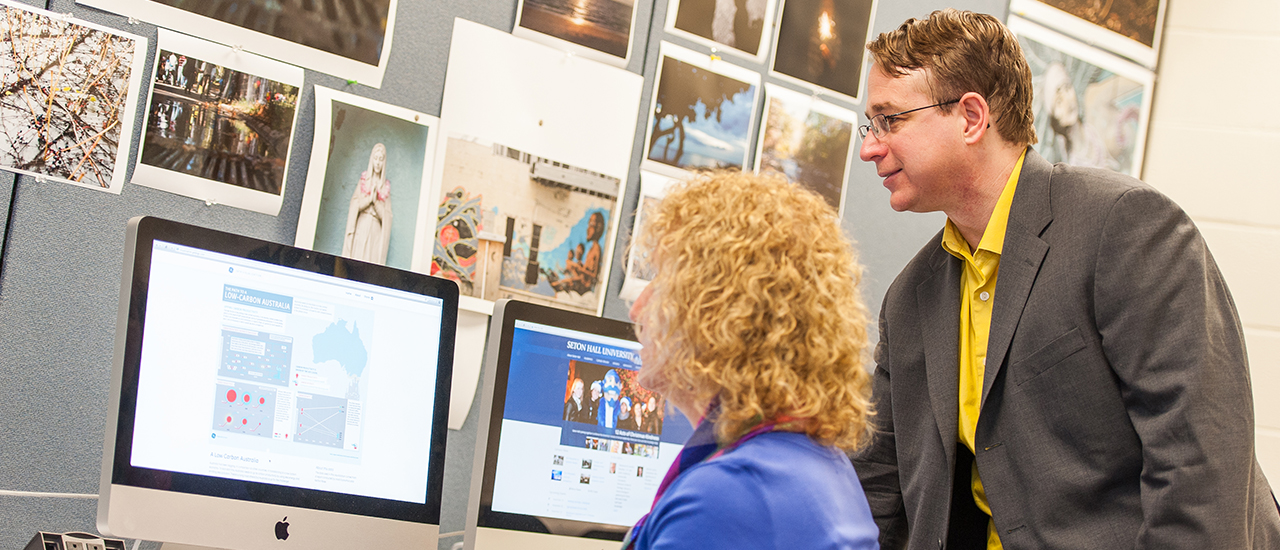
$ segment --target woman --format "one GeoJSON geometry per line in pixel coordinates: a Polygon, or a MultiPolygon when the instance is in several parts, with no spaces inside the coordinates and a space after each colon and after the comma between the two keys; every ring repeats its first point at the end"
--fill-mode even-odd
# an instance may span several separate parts
{"type": "Polygon", "coordinates": [[[368,169],[362,173],[350,202],[342,255],[346,257],[378,264],[385,264],[389,245],[392,215],[389,193],[390,183],[385,174],[386,148],[382,143],[376,143],[372,149],[368,164],[368,169]]]}
{"type": "Polygon", "coordinates": [[[784,181],[741,173],[717,173],[677,185],[643,224],[638,245],[649,251],[656,276],[630,309],[642,347],[641,385],[662,394],[697,427],[661,484],[650,512],[629,532],[625,546],[639,550],[674,548],[741,548],[877,549],[877,531],[859,481],[845,453],[869,441],[869,375],[865,369],[868,315],[857,288],[860,272],[852,247],[842,235],[835,214],[820,197],[784,181]]]}

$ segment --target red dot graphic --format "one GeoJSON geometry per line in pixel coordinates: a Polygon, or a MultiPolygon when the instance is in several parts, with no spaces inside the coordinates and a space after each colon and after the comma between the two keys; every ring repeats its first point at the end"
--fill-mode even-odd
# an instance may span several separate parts
{"type": "Polygon", "coordinates": [[[249,402],[251,398],[250,395],[247,394],[244,396],[244,400],[246,403],[249,402]]]}
{"type": "Polygon", "coordinates": [[[247,425],[247,419],[243,419],[242,422],[243,425],[247,425]]]}
{"type": "Polygon", "coordinates": [[[260,398],[259,400],[260,404],[265,404],[265,398],[260,398]]]}
{"type": "Polygon", "coordinates": [[[229,390],[227,393],[227,397],[228,401],[234,402],[236,400],[237,396],[235,390],[229,390]]]}
{"type": "Polygon", "coordinates": [[[229,423],[233,420],[231,416],[228,416],[227,418],[227,422],[229,423]]]}

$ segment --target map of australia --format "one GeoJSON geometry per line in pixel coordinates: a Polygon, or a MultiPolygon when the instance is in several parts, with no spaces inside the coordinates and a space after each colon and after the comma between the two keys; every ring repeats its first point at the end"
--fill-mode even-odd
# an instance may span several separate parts
{"type": "Polygon", "coordinates": [[[322,332],[314,336],[312,340],[313,360],[318,363],[332,360],[338,362],[347,372],[351,376],[360,376],[365,368],[368,358],[368,352],[360,338],[358,324],[353,322],[349,330],[346,326],[346,322],[339,320],[331,324],[322,332]]]}

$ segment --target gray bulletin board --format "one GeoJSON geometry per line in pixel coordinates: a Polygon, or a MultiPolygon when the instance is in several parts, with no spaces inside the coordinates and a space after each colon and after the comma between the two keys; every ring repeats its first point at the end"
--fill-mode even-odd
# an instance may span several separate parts
{"type": "MultiPolygon", "coordinates": [[[[151,215],[284,243],[293,243],[311,148],[315,84],[341,90],[439,117],[454,17],[460,17],[507,32],[513,27],[517,0],[400,0],[393,47],[382,87],[374,89],[310,70],[306,71],[283,202],[278,217],[217,205],[128,183],[117,195],[0,172],[0,230],[7,229],[0,273],[0,498],[0,548],[21,548],[38,531],[95,531],[96,499],[126,220],[136,215],[151,215]]],[[[844,205],[844,231],[858,243],[865,271],[863,293],[872,310],[877,311],[888,284],[919,247],[942,227],[942,216],[893,213],[873,166],[854,159],[844,205]]],[[[645,77],[627,195],[623,197],[621,227],[629,227],[637,201],[639,168],[660,43],[664,40],[706,53],[707,47],[664,32],[667,0],[639,1],[630,70],[645,77]]],[[[441,532],[461,531],[478,416],[474,405],[463,428],[449,433],[441,532]]],[[[949,6],[1006,16],[1008,0],[880,0],[874,18],[873,35],[896,27],[906,19],[949,6]]],[[[52,0],[50,10],[146,37],[154,59],[156,27],[62,0],[52,0]]],[[[604,311],[606,316],[625,320],[629,304],[617,298],[625,246],[617,246],[614,255],[604,311]]],[[[135,159],[146,102],[139,103],[129,159],[135,159]]],[[[770,82],[766,63],[734,60],[770,82]]],[[[462,537],[441,539],[440,548],[448,548],[462,537]]]]}

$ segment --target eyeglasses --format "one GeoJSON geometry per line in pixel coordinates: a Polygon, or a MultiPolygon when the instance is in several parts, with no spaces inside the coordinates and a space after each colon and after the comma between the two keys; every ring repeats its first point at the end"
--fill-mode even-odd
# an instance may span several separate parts
{"type": "Polygon", "coordinates": [[[869,131],[878,139],[882,138],[891,131],[891,122],[896,118],[906,114],[927,109],[958,103],[960,99],[955,99],[887,115],[883,114],[878,114],[870,118],[870,124],[858,126],[859,135],[863,139],[865,139],[869,131]]]}

